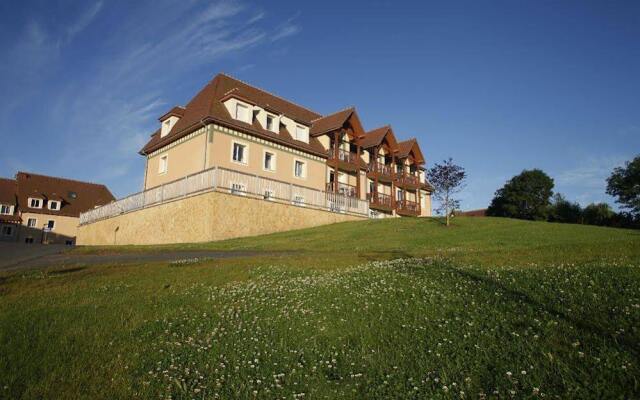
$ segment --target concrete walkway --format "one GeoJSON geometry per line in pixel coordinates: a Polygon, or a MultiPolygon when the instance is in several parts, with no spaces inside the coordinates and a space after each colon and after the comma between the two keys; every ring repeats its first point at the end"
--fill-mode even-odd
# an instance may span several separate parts
{"type": "Polygon", "coordinates": [[[20,250],[13,250],[13,257],[9,257],[10,253],[4,254],[0,248],[0,271],[14,271],[35,269],[49,267],[59,267],[83,265],[122,264],[154,262],[169,262],[187,259],[200,258],[219,259],[248,257],[260,255],[264,256],[286,254],[290,252],[229,251],[170,251],[110,254],[88,254],[90,255],[68,253],[69,247],[61,246],[55,249],[50,246],[29,247],[29,255],[21,254],[20,250]]]}

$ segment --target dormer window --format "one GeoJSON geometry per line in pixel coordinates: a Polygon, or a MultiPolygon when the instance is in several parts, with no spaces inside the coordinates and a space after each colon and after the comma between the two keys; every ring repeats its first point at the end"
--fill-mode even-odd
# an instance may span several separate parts
{"type": "Polygon", "coordinates": [[[48,208],[51,210],[59,210],[60,208],[60,202],[58,201],[54,201],[50,200],[48,203],[48,208]]]}
{"type": "Polygon", "coordinates": [[[245,122],[250,123],[249,118],[249,107],[246,105],[240,103],[236,103],[235,119],[245,122]]]}
{"type": "Polygon", "coordinates": [[[2,204],[4,205],[0,205],[0,214],[9,215],[13,214],[13,206],[2,204]]]}
{"type": "Polygon", "coordinates": [[[38,208],[38,209],[42,208],[42,199],[36,198],[29,198],[29,207],[32,208],[38,208]]]}
{"type": "Polygon", "coordinates": [[[273,132],[278,133],[279,129],[276,116],[271,114],[267,114],[266,117],[266,129],[273,132]]]}
{"type": "Polygon", "coordinates": [[[308,143],[309,140],[308,135],[308,128],[302,125],[296,125],[295,132],[295,139],[303,142],[308,143]]]}

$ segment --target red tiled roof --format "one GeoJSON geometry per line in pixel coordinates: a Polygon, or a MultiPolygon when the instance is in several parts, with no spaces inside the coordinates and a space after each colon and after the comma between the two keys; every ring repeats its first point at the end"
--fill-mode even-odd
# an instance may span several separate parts
{"type": "Polygon", "coordinates": [[[16,181],[13,179],[0,178],[0,203],[8,205],[17,205],[17,190],[16,181]]]}
{"type": "Polygon", "coordinates": [[[355,110],[352,106],[350,108],[343,110],[337,112],[314,120],[310,132],[310,136],[318,136],[323,134],[329,132],[336,130],[342,127],[352,114],[353,114],[355,110]]]}
{"type": "Polygon", "coordinates": [[[31,212],[35,213],[79,217],[80,213],[91,209],[97,206],[106,204],[116,199],[104,185],[79,181],[24,172],[18,172],[16,176],[18,205],[22,212],[31,212]],[[56,200],[61,201],[61,208],[57,211],[48,209],[46,203],[41,209],[29,208],[28,197],[40,198],[44,200],[56,200]]]}
{"type": "Polygon", "coordinates": [[[206,124],[214,122],[231,128],[239,130],[316,155],[325,156],[324,149],[318,140],[312,137],[307,143],[293,139],[290,132],[283,130],[278,134],[265,129],[256,122],[251,124],[236,120],[231,116],[221,100],[231,94],[247,99],[263,108],[275,111],[305,125],[311,126],[313,120],[320,118],[319,114],[238,80],[223,74],[219,74],[198,93],[187,105],[184,110],[184,114],[165,137],[160,137],[159,132],[154,133],[149,142],[141,149],[140,154],[148,154],[196,130],[206,124]]]}

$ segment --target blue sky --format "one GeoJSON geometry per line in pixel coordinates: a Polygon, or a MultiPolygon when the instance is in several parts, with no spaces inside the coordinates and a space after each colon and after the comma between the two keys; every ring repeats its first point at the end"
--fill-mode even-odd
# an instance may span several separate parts
{"type": "Polygon", "coordinates": [[[29,1],[0,3],[0,44],[4,50],[0,66],[0,176],[9,177],[22,170],[106,183],[118,198],[141,189],[145,160],[136,153],[159,124],[157,118],[174,105],[183,105],[218,72],[223,71],[324,114],[355,105],[366,129],[390,123],[400,139],[417,136],[429,164],[450,156],[468,170],[468,184],[461,196],[464,209],[485,207],[498,187],[523,169],[539,167],[555,178],[556,190],[583,204],[613,200],[604,194],[605,180],[612,169],[640,152],[640,2],[582,1],[357,2],[145,1],[29,1]]]}

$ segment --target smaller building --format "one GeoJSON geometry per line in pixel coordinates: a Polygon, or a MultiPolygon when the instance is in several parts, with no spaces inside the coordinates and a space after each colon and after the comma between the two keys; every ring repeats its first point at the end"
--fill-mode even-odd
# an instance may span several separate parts
{"type": "Polygon", "coordinates": [[[80,213],[111,202],[116,199],[104,185],[36,174],[24,172],[18,172],[15,179],[8,179],[0,178],[0,240],[5,241],[25,243],[62,244],[75,245],[80,213]]]}

